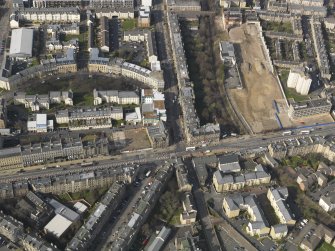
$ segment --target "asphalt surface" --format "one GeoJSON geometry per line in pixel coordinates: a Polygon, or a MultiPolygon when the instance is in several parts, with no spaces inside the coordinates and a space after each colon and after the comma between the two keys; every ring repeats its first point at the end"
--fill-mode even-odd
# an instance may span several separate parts
{"type": "MultiPolygon", "coordinates": [[[[117,235],[116,231],[124,224],[127,224],[132,216],[133,210],[134,212],[134,207],[137,202],[142,195],[143,190],[148,184],[151,179],[150,178],[146,178],[141,181],[141,185],[138,187],[133,186],[127,189],[127,195],[128,199],[121,204],[111,216],[109,224],[105,224],[104,228],[102,230],[102,235],[98,239],[95,249],[96,251],[101,250],[108,250],[108,246],[114,239],[117,235]]],[[[143,173],[138,176],[144,176],[143,173]]],[[[151,166],[147,166],[148,169],[151,166]]]]}
{"type": "Polygon", "coordinates": [[[161,3],[157,3],[154,7],[152,14],[152,18],[155,25],[155,29],[156,45],[157,49],[158,57],[161,63],[161,67],[164,73],[165,89],[164,93],[166,97],[167,121],[167,125],[169,129],[170,141],[174,143],[181,142],[183,138],[183,134],[181,128],[180,110],[177,98],[178,96],[178,89],[176,75],[174,71],[172,60],[172,50],[171,45],[168,34],[166,22],[166,17],[164,13],[164,5],[161,3]]]}
{"type": "MultiPolygon", "coordinates": [[[[335,123],[334,125],[326,126],[320,130],[314,130],[308,135],[291,135],[283,136],[281,132],[259,135],[235,137],[224,139],[218,143],[201,147],[194,151],[186,151],[185,148],[181,149],[176,145],[163,149],[156,149],[150,151],[126,154],[122,156],[120,160],[115,160],[115,156],[110,159],[101,160],[98,165],[91,166],[83,168],[79,165],[72,165],[64,163],[62,164],[62,168],[41,169],[14,174],[1,173],[0,182],[9,182],[34,178],[61,175],[73,172],[82,172],[127,165],[133,165],[152,162],[161,162],[176,157],[189,157],[193,155],[202,154],[209,151],[222,152],[240,151],[241,153],[251,151],[261,152],[266,151],[269,144],[275,142],[290,139],[316,135],[323,136],[334,134],[335,128],[335,123]]],[[[51,166],[50,165],[42,165],[38,168],[45,166],[51,166]]]]}

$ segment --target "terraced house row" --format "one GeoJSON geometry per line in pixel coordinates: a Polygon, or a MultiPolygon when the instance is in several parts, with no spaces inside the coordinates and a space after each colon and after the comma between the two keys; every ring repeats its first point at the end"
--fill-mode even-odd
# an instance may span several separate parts
{"type": "Polygon", "coordinates": [[[84,143],[79,136],[73,136],[66,134],[61,134],[50,138],[42,142],[32,143],[11,148],[5,148],[0,150],[0,154],[1,160],[0,167],[2,170],[6,169],[21,168],[19,167],[30,166],[36,164],[50,163],[62,160],[80,159],[95,155],[105,155],[109,154],[108,145],[108,141],[105,137],[88,144],[84,143]]]}
{"type": "Polygon", "coordinates": [[[297,139],[290,139],[273,143],[268,146],[269,153],[273,158],[281,160],[287,156],[304,155],[311,153],[319,153],[323,155],[323,156],[331,161],[335,161],[335,136],[320,137],[322,136],[310,136],[297,139]]]}
{"type": "Polygon", "coordinates": [[[82,172],[68,172],[67,174],[55,175],[45,177],[35,178],[27,180],[0,184],[0,198],[12,198],[26,195],[29,191],[29,186],[39,192],[46,193],[61,194],[69,192],[78,192],[84,190],[104,187],[106,186],[110,186],[116,182],[126,182],[124,183],[132,182],[135,174],[136,174],[136,169],[132,167],[116,167],[118,168],[101,169],[101,170],[82,172]]]}

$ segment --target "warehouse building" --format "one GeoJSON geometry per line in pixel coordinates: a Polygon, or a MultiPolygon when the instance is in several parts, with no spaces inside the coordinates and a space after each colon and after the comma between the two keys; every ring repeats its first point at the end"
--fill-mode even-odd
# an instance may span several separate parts
{"type": "Polygon", "coordinates": [[[44,228],[46,232],[51,234],[57,237],[57,238],[61,237],[64,232],[71,226],[72,222],[64,217],[58,214],[44,227],[44,228]]]}
{"type": "Polygon", "coordinates": [[[12,34],[11,39],[9,56],[15,58],[23,59],[25,58],[32,57],[33,37],[33,29],[21,28],[20,29],[16,29],[12,30],[12,34]]]}

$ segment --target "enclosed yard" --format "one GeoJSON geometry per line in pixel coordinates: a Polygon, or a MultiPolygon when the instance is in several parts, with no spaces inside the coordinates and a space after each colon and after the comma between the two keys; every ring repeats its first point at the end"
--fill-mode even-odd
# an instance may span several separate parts
{"type": "MultiPolygon", "coordinates": [[[[124,130],[124,143],[120,145],[126,145],[120,150],[123,152],[128,152],[137,151],[139,150],[151,148],[151,144],[150,142],[145,128],[139,128],[135,129],[132,129],[124,130]]],[[[112,134],[111,137],[113,137],[112,134]]],[[[115,137],[118,138],[120,137],[115,137]]]]}
{"type": "Polygon", "coordinates": [[[141,86],[142,84],[137,81],[131,79],[119,77],[99,75],[90,75],[86,73],[78,73],[74,74],[71,74],[55,76],[51,76],[47,78],[43,79],[38,78],[30,80],[26,82],[22,85],[18,87],[18,91],[24,91],[30,94],[46,94],[50,91],[56,91],[67,90],[71,89],[75,93],[90,93],[91,95],[94,88],[102,90],[112,89],[115,90],[135,90],[137,85],[141,86]]]}

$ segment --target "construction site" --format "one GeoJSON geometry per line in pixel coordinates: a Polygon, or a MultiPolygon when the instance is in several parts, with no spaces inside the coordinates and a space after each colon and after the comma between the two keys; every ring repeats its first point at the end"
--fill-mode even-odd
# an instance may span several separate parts
{"type": "Polygon", "coordinates": [[[229,33],[229,38],[230,42],[234,43],[236,50],[236,57],[240,72],[243,86],[242,90],[237,89],[229,90],[230,95],[237,110],[242,114],[254,133],[256,133],[275,130],[281,127],[276,118],[276,111],[273,105],[274,101],[286,100],[281,91],[279,84],[273,71],[273,67],[268,55],[267,54],[267,50],[263,43],[261,35],[260,28],[255,24],[243,24],[242,26],[231,29],[229,33]]]}

